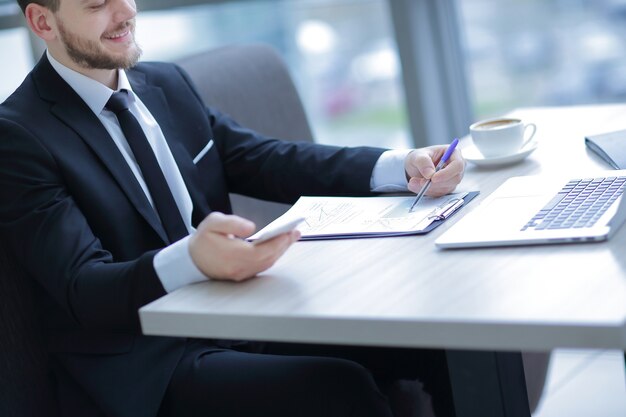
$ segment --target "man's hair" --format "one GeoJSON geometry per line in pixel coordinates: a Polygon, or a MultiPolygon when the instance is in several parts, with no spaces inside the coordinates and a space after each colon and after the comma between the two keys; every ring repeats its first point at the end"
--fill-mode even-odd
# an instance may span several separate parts
{"type": "Polygon", "coordinates": [[[17,0],[17,2],[24,13],[28,4],[33,3],[38,4],[49,9],[50,11],[54,12],[58,11],[60,4],[60,0],[17,0]]]}

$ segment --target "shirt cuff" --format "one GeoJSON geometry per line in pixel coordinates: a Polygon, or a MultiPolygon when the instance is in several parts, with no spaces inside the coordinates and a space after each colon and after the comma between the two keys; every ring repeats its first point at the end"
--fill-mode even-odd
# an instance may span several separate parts
{"type": "Polygon", "coordinates": [[[374,167],[370,183],[371,192],[398,192],[407,191],[408,182],[407,181],[405,167],[405,159],[412,149],[404,149],[402,150],[393,150],[385,151],[379,158],[374,167]]]}
{"type": "Polygon", "coordinates": [[[190,235],[168,246],[157,253],[153,259],[153,264],[156,272],[165,290],[169,293],[177,289],[186,285],[206,280],[207,278],[197,267],[194,263],[189,252],[189,243],[190,235]]]}

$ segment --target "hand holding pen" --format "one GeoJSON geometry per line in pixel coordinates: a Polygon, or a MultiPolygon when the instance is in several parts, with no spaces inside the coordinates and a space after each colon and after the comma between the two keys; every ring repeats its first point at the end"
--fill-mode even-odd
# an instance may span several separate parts
{"type": "MultiPolygon", "coordinates": [[[[455,150],[459,142],[459,139],[454,139],[437,164],[433,173],[424,184],[417,194],[409,211],[410,213],[426,193],[432,184],[432,177],[447,164],[455,150]]],[[[454,169],[450,170],[448,181],[443,182],[438,191],[439,194],[445,194],[452,191],[461,180],[463,176],[464,165],[462,158],[459,157],[460,163],[455,164],[454,169]]],[[[414,165],[418,166],[418,172],[423,169],[424,160],[421,161],[422,167],[423,168],[419,169],[420,161],[416,161],[414,165]]],[[[432,162],[426,161],[431,166],[430,170],[432,170],[432,162]]]]}

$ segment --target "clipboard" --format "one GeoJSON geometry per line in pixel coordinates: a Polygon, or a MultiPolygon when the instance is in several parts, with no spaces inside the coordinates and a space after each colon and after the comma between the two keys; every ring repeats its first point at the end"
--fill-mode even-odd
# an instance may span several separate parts
{"type": "Polygon", "coordinates": [[[426,234],[438,227],[460,210],[478,195],[479,191],[472,191],[436,198],[425,198],[415,214],[408,212],[415,196],[341,197],[301,197],[291,209],[282,216],[248,239],[253,241],[272,229],[295,218],[305,218],[298,228],[302,235],[300,240],[325,240],[388,237],[426,234]]]}

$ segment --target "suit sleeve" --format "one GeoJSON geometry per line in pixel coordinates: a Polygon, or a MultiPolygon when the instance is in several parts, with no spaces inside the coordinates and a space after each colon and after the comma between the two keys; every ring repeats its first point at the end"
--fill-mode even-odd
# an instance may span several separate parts
{"type": "Polygon", "coordinates": [[[114,262],[111,254],[102,248],[100,241],[95,237],[85,218],[64,186],[63,179],[52,155],[24,128],[10,121],[0,119],[0,230],[3,242],[24,270],[37,281],[53,298],[80,326],[88,329],[123,330],[137,331],[139,327],[138,308],[166,293],[153,269],[153,258],[156,251],[145,253],[137,259],[126,262],[114,262]]]}

